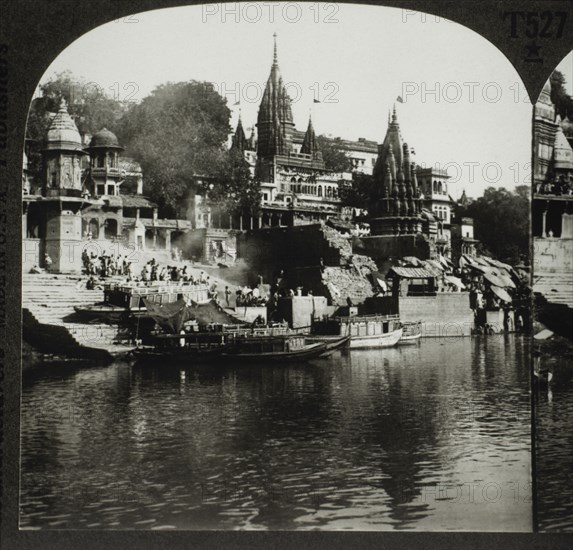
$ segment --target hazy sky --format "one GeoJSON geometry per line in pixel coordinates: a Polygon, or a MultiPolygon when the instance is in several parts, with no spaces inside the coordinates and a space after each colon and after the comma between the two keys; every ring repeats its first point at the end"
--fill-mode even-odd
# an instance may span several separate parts
{"type": "Polygon", "coordinates": [[[418,164],[447,166],[452,179],[449,192],[457,199],[465,187],[468,196],[479,196],[487,185],[509,187],[525,183],[530,172],[531,106],[523,85],[512,65],[495,47],[474,32],[446,20],[393,8],[328,4],[298,4],[247,3],[163,9],[140,14],[99,27],[77,40],[52,63],[42,81],[67,68],[117,95],[141,101],[155,86],[168,81],[203,80],[214,82],[231,107],[235,124],[240,106],[245,127],[255,124],[258,105],[272,63],[273,33],[277,32],[279,65],[292,99],[296,128],[305,130],[311,110],[316,132],[352,139],[363,137],[381,142],[385,136],[388,112],[399,95],[404,99],[397,106],[403,137],[415,150],[418,164]]]}
{"type": "Polygon", "coordinates": [[[573,95],[573,52],[565,57],[561,63],[557,66],[557,70],[558,70],[564,75],[566,82],[566,88],[569,95],[573,95]]]}

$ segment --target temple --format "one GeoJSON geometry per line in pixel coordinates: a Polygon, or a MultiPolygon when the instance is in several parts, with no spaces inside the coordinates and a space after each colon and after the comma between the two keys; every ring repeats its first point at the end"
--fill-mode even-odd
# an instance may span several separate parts
{"type": "Polygon", "coordinates": [[[551,99],[551,85],[549,80],[544,87],[539,99],[534,108],[533,137],[534,142],[533,169],[533,179],[534,193],[532,215],[532,230],[534,241],[534,290],[544,295],[553,302],[560,303],[573,307],[573,204],[573,154],[571,130],[571,121],[560,118],[551,99]],[[570,136],[569,140],[566,131],[570,136]]]}

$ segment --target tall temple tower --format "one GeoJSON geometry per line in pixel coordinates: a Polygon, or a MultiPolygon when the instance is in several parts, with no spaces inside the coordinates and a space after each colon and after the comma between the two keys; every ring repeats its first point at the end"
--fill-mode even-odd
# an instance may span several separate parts
{"type": "Polygon", "coordinates": [[[48,127],[43,155],[44,188],[42,193],[45,198],[45,252],[52,261],[51,270],[61,273],[81,273],[81,261],[82,223],[81,210],[87,203],[82,197],[81,158],[86,154],[83,150],[79,132],[67,109],[66,102],[62,100],[59,110],[48,127]]]}
{"type": "Polygon", "coordinates": [[[546,180],[550,167],[558,125],[555,121],[555,108],[551,100],[551,83],[547,81],[537,102],[534,107],[533,136],[534,158],[533,175],[533,184],[535,190],[546,180]]]}
{"type": "Polygon", "coordinates": [[[407,143],[403,143],[395,107],[389,120],[387,132],[384,141],[379,147],[379,154],[373,173],[377,192],[376,203],[372,210],[372,216],[369,221],[372,235],[386,235],[390,236],[413,235],[422,232],[422,203],[417,181],[415,163],[411,161],[410,150],[407,143]]]}
{"type": "Polygon", "coordinates": [[[275,159],[276,155],[287,156],[291,150],[295,126],[293,120],[291,104],[291,100],[287,93],[278,65],[277,45],[275,32],[274,37],[274,48],[273,61],[270,74],[267,81],[258,113],[257,124],[258,139],[257,146],[257,175],[263,181],[273,183],[275,179],[275,159]]]}

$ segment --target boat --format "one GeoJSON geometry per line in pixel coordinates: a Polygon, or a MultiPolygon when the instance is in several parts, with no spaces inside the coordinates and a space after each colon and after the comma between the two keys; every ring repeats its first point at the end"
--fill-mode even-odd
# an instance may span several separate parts
{"type": "Polygon", "coordinates": [[[160,334],[155,336],[153,345],[139,346],[130,352],[135,358],[155,361],[167,359],[176,363],[195,363],[210,362],[219,358],[223,349],[228,345],[228,335],[222,332],[206,332],[202,331],[182,334],[160,334]]]}
{"type": "Polygon", "coordinates": [[[333,353],[338,350],[348,348],[350,341],[350,336],[327,335],[317,336],[311,336],[306,336],[305,340],[307,344],[320,343],[324,343],[326,346],[326,352],[321,356],[324,357],[333,353]]]}
{"type": "Polygon", "coordinates": [[[253,363],[269,363],[289,361],[303,361],[319,357],[327,351],[325,343],[306,343],[304,334],[287,334],[272,336],[255,336],[239,337],[231,344],[223,349],[221,353],[221,358],[226,360],[253,363]]]}
{"type": "Polygon", "coordinates": [[[365,315],[337,316],[326,320],[313,323],[311,332],[313,337],[329,335],[350,336],[349,349],[383,348],[396,346],[403,334],[403,330],[398,315],[394,314],[385,315],[375,314],[367,314],[365,315]]]}
{"type": "Polygon", "coordinates": [[[162,306],[184,300],[188,303],[201,304],[206,304],[210,302],[208,284],[175,283],[164,281],[155,281],[143,283],[105,283],[104,288],[104,301],[86,306],[75,306],[74,310],[86,320],[103,319],[113,322],[122,321],[130,317],[148,317],[148,304],[154,304],[162,306]]]}
{"type": "Polygon", "coordinates": [[[414,321],[412,322],[403,322],[402,325],[403,331],[402,336],[398,342],[399,345],[403,345],[414,344],[418,342],[421,337],[422,331],[422,321],[414,321]]]}
{"type": "Polygon", "coordinates": [[[105,302],[96,303],[84,306],[74,306],[75,312],[81,316],[86,321],[104,320],[110,322],[118,322],[126,320],[130,314],[125,307],[116,306],[105,302]]]}

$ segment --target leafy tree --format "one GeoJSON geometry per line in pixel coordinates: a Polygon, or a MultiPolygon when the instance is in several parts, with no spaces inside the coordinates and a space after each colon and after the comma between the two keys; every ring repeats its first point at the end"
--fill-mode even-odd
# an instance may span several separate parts
{"type": "Polygon", "coordinates": [[[69,112],[78,127],[80,134],[92,134],[106,127],[111,131],[115,131],[119,120],[126,110],[128,103],[120,102],[110,97],[101,87],[94,83],[88,83],[84,79],[76,77],[70,71],[64,71],[39,87],[43,96],[32,101],[27,128],[27,136],[32,139],[42,141],[51,118],[48,114],[57,112],[62,98],[66,100],[69,112]]]}
{"type": "Polygon", "coordinates": [[[352,183],[340,187],[340,196],[343,206],[347,206],[366,209],[372,209],[372,199],[374,195],[374,179],[372,175],[356,172],[352,176],[352,183]]]}
{"type": "Polygon", "coordinates": [[[573,118],[573,98],[567,93],[565,85],[567,84],[564,75],[559,71],[555,70],[550,77],[551,87],[551,100],[555,105],[557,113],[563,118],[567,116],[568,117],[573,118]]]}
{"type": "Polygon", "coordinates": [[[215,214],[221,216],[237,214],[249,214],[255,216],[259,214],[260,196],[260,184],[252,178],[249,166],[240,150],[232,148],[222,155],[216,167],[213,177],[206,179],[196,191],[205,196],[215,214]]]}
{"type": "Polygon", "coordinates": [[[529,230],[530,190],[529,186],[519,186],[513,191],[509,191],[503,187],[499,188],[489,187],[485,190],[484,194],[466,207],[460,209],[459,215],[474,218],[475,238],[481,241],[484,252],[488,252],[499,260],[511,263],[518,263],[523,260],[528,261],[529,255],[529,230]]]}
{"type": "Polygon", "coordinates": [[[332,138],[322,135],[321,135],[316,138],[321,151],[326,168],[335,172],[343,172],[351,170],[351,163],[346,153],[346,149],[340,137],[332,138]]]}
{"type": "Polygon", "coordinates": [[[231,129],[229,123],[230,113],[225,100],[215,90],[211,83],[192,81],[176,83],[167,83],[159,86],[139,104],[132,106],[122,119],[118,134],[129,154],[141,164],[144,175],[145,192],[158,203],[164,215],[175,216],[189,195],[197,191],[201,181],[217,180],[217,186],[222,186],[223,170],[228,169],[229,185],[234,178],[225,145],[231,129]]]}

